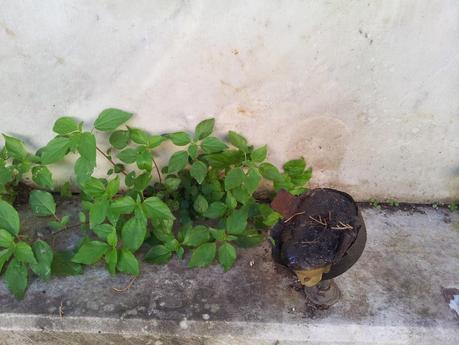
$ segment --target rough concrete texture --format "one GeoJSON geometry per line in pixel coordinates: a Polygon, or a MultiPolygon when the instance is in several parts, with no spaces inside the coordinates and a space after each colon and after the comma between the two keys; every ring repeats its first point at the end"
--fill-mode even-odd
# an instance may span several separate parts
{"type": "MultiPolygon", "coordinates": [[[[349,192],[359,200],[394,198],[407,201],[424,202],[454,198],[459,192],[458,164],[459,133],[459,4],[456,0],[314,1],[287,0],[279,1],[143,0],[139,1],[107,0],[32,1],[3,0],[0,13],[0,74],[5,82],[0,91],[1,132],[19,135],[34,149],[51,139],[50,127],[58,116],[71,115],[91,123],[102,109],[111,106],[136,111],[133,125],[143,127],[154,133],[176,130],[191,130],[203,117],[216,116],[219,136],[231,129],[241,131],[256,145],[268,143],[271,150],[270,159],[279,164],[288,159],[303,155],[314,169],[314,184],[334,186],[349,192]]],[[[68,167],[55,176],[68,175],[72,168],[68,167]]]]}
{"type": "MultiPolygon", "coordinates": [[[[112,277],[101,267],[90,268],[81,276],[54,279],[48,283],[33,281],[24,300],[19,302],[8,293],[4,285],[0,284],[0,344],[115,344],[119,343],[167,345],[172,344],[412,344],[441,345],[456,344],[459,337],[459,318],[450,309],[443,295],[443,288],[459,288],[459,214],[425,207],[418,207],[405,210],[363,208],[363,214],[367,225],[368,237],[367,247],[359,262],[350,270],[336,279],[343,292],[342,301],[327,310],[320,310],[306,302],[301,288],[291,274],[271,261],[269,244],[253,249],[239,250],[240,256],[235,267],[225,274],[219,266],[202,269],[187,269],[185,263],[174,260],[165,266],[143,265],[141,275],[127,292],[117,293],[111,289],[127,286],[131,278],[123,275],[112,277]]],[[[69,247],[77,240],[77,235],[61,234],[54,244],[59,247],[69,247]]],[[[43,235],[48,232],[43,223],[35,220],[22,224],[43,235]]],[[[64,202],[60,212],[76,212],[75,201],[64,202]]],[[[22,218],[27,219],[27,211],[22,218]]]]}

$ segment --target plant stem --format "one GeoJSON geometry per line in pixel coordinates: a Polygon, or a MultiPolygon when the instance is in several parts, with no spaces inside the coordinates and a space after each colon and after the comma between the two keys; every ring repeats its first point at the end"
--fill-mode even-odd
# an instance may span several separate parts
{"type": "Polygon", "coordinates": [[[61,229],[51,233],[47,236],[44,237],[43,240],[46,240],[54,236],[59,233],[75,228],[80,226],[85,223],[79,223],[71,225],[65,227],[61,229]]]}
{"type": "Polygon", "coordinates": [[[156,169],[160,184],[161,182],[162,184],[162,179],[159,168],[154,158],[153,157],[152,155],[152,160],[156,169]]]}
{"type": "MultiPolygon", "coordinates": [[[[114,166],[116,166],[116,163],[106,154],[98,147],[96,145],[96,150],[100,153],[114,166]]],[[[127,175],[127,173],[123,170],[121,170],[121,173],[125,175],[126,177],[127,175]]]]}

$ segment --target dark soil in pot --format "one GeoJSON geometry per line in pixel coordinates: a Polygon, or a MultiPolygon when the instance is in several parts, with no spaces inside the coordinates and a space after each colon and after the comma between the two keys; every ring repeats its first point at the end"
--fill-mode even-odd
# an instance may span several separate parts
{"type": "Polygon", "coordinates": [[[271,230],[271,235],[275,241],[275,245],[273,249],[273,256],[276,261],[295,271],[308,270],[334,264],[341,260],[356,239],[360,229],[363,225],[363,221],[354,200],[348,194],[332,189],[323,188],[311,190],[297,198],[282,190],[272,202],[272,207],[285,217],[271,230]]]}

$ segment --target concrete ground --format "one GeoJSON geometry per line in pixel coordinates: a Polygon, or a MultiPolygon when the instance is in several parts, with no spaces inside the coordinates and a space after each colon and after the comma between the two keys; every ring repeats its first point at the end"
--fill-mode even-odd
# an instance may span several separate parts
{"type": "MultiPolygon", "coordinates": [[[[240,256],[234,269],[224,274],[219,266],[194,270],[187,269],[185,264],[174,260],[166,266],[144,265],[142,274],[127,292],[117,293],[111,288],[127,286],[131,277],[120,275],[112,278],[102,267],[90,268],[81,276],[54,279],[48,283],[33,281],[24,300],[19,302],[8,293],[4,285],[0,283],[0,345],[13,344],[145,344],[159,345],[180,344],[264,344],[268,345],[307,344],[459,344],[459,317],[448,307],[448,289],[459,288],[459,213],[425,207],[409,207],[405,209],[376,209],[363,206],[363,211],[368,233],[367,247],[359,262],[350,270],[336,279],[343,293],[342,301],[327,310],[320,310],[306,302],[301,288],[290,273],[271,262],[270,251],[268,244],[252,249],[240,250],[240,256]]],[[[64,234],[56,241],[56,246],[71,246],[76,238],[76,234],[64,234]]],[[[44,223],[35,221],[23,224],[39,232],[46,232],[44,223]]],[[[61,208],[75,212],[75,201],[68,201],[61,208]]]]}

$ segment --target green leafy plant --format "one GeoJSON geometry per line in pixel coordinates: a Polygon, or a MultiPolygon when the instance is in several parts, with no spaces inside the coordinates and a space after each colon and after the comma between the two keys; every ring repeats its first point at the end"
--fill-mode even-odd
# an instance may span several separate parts
{"type": "MultiPolygon", "coordinates": [[[[296,195],[305,191],[311,174],[303,158],[292,160],[284,164],[282,171],[267,161],[268,146],[254,147],[240,134],[230,131],[225,141],[213,135],[215,119],[206,119],[198,124],[193,133],[181,132],[152,135],[141,129],[125,125],[133,114],[117,109],[106,109],[98,116],[91,130],[85,130],[84,124],[70,117],[59,118],[52,127],[56,136],[34,154],[28,153],[23,142],[13,137],[4,135],[5,145],[0,153],[0,274],[4,271],[4,278],[9,289],[18,299],[24,297],[30,272],[46,281],[53,275],[60,276],[81,274],[84,266],[103,262],[110,273],[140,274],[139,258],[151,264],[164,264],[174,257],[188,260],[188,267],[205,267],[216,261],[227,271],[233,267],[237,258],[237,247],[245,248],[257,245],[266,237],[265,231],[281,218],[268,204],[256,199],[255,194],[263,179],[271,182],[275,192],[283,188],[296,195]],[[29,206],[36,217],[47,217],[52,234],[79,227],[83,238],[75,251],[56,251],[44,240],[33,241],[21,235],[19,216],[13,205],[19,183],[28,173],[38,188],[29,193],[29,206]],[[50,167],[61,162],[68,156],[75,156],[74,176],[81,200],[81,210],[78,223],[70,225],[69,215],[57,215],[55,197],[57,191],[50,167]],[[158,147],[167,140],[179,148],[170,156],[167,165],[161,168],[156,161],[158,147]],[[105,177],[93,177],[97,154],[112,164],[105,177]],[[97,145],[96,132],[108,137],[110,147],[103,149],[97,145]]],[[[71,185],[69,181],[59,188],[63,197],[71,195],[71,185]]]]}
{"type": "Polygon", "coordinates": [[[393,207],[399,207],[400,205],[400,204],[397,200],[393,199],[389,199],[385,202],[387,202],[387,204],[393,207]]]}
{"type": "Polygon", "coordinates": [[[370,199],[370,203],[369,201],[370,206],[377,209],[381,209],[381,204],[375,199],[370,199]]]}

